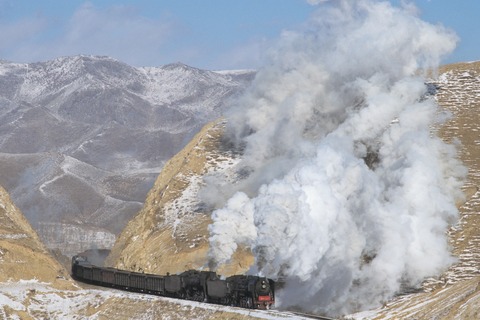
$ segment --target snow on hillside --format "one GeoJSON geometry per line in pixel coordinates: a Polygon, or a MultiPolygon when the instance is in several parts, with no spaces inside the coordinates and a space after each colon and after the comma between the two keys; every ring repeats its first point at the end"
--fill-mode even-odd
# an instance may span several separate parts
{"type": "Polygon", "coordinates": [[[310,319],[289,313],[283,313],[276,311],[259,311],[202,303],[191,301],[167,298],[98,287],[96,289],[60,290],[50,287],[48,283],[44,283],[33,280],[23,280],[16,282],[0,283],[0,319],[23,319],[31,317],[35,319],[50,319],[75,320],[88,319],[92,320],[99,319],[143,319],[147,320],[156,319],[223,319],[227,318],[246,319],[265,319],[269,320],[284,319],[310,319]]]}
{"type": "Polygon", "coordinates": [[[145,83],[145,97],[155,104],[168,104],[173,100],[180,100],[183,102],[181,106],[181,110],[201,114],[208,114],[215,111],[224,96],[232,88],[242,84],[231,77],[226,77],[231,73],[221,73],[205,71],[187,66],[183,64],[178,63],[176,64],[171,64],[161,67],[147,67],[138,69],[143,71],[147,79],[145,83]],[[192,97],[196,97],[200,95],[210,96],[208,103],[201,103],[192,97]]]}
{"type": "MultiPolygon", "coordinates": [[[[0,184],[4,185],[27,217],[37,229],[48,247],[57,248],[69,255],[79,248],[77,244],[65,243],[61,245],[55,239],[66,238],[59,235],[51,237],[67,223],[73,226],[69,229],[79,233],[72,238],[81,239],[81,233],[92,234],[89,229],[115,236],[139,209],[165,161],[178,152],[205,123],[221,115],[229,98],[243,90],[253,77],[254,72],[236,73],[221,73],[193,68],[180,63],[148,68],[136,68],[108,57],[87,56],[60,57],[50,61],[27,64],[20,64],[0,61],[0,175],[0,184]]],[[[85,249],[92,247],[103,248],[112,241],[104,242],[99,236],[86,239],[80,246],[85,249]]]]}

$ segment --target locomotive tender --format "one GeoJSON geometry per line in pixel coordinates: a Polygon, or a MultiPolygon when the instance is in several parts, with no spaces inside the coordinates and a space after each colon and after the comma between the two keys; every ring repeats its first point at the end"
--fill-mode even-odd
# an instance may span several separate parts
{"type": "Polygon", "coordinates": [[[71,268],[72,276],[76,280],[96,285],[175,298],[255,309],[270,309],[274,304],[274,280],[263,277],[244,275],[235,275],[222,280],[215,272],[205,271],[189,270],[177,275],[159,275],[126,271],[113,268],[106,268],[93,265],[84,256],[73,256],[71,268]]]}

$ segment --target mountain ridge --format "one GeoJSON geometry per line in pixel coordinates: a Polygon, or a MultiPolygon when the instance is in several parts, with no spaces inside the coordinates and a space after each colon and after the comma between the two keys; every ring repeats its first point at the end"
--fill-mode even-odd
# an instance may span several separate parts
{"type": "MultiPolygon", "coordinates": [[[[113,236],[121,230],[128,219],[139,209],[161,168],[170,157],[180,150],[204,124],[222,113],[228,99],[242,91],[253,77],[253,73],[222,73],[198,69],[179,63],[165,66],[136,68],[109,57],[87,56],[81,55],[28,64],[0,62],[0,183],[6,187],[17,204],[34,226],[46,219],[40,235],[49,248],[61,250],[66,255],[77,253],[78,245],[65,243],[60,249],[56,240],[46,238],[45,234],[53,234],[53,230],[47,231],[44,226],[54,227],[52,223],[73,223],[79,232],[93,222],[100,235],[106,232],[113,236]]],[[[102,248],[112,244],[100,236],[86,239],[80,247],[87,250],[90,246],[102,248]]]]}

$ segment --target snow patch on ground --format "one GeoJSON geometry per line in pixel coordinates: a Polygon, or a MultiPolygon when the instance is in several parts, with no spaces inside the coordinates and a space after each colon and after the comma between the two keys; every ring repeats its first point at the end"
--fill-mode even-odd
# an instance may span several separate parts
{"type": "MultiPolygon", "coordinates": [[[[72,320],[89,319],[93,320],[105,318],[100,310],[102,305],[109,299],[129,299],[132,304],[146,302],[153,308],[158,307],[154,304],[160,301],[177,305],[177,310],[162,308],[162,317],[178,319],[182,318],[181,310],[197,310],[201,314],[207,311],[236,314],[256,318],[272,320],[277,319],[307,319],[307,318],[273,310],[269,311],[261,311],[237,308],[196,302],[192,301],[172,299],[151,295],[142,294],[110,289],[84,289],[63,291],[52,288],[48,283],[44,283],[34,280],[23,280],[18,282],[12,282],[0,283],[0,319],[22,319],[15,314],[22,313],[30,315],[35,319],[53,319],[72,320]]],[[[145,319],[149,319],[150,310],[144,310],[145,319]]]]}

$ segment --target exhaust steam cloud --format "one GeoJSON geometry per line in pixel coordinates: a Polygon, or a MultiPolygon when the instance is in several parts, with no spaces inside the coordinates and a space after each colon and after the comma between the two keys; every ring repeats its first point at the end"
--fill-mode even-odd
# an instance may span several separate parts
{"type": "Polygon", "coordinates": [[[431,131],[448,118],[428,95],[428,89],[419,71],[437,67],[442,57],[454,49],[458,37],[447,29],[421,21],[412,5],[396,7],[385,1],[361,0],[339,0],[335,1],[309,1],[320,6],[302,31],[284,32],[267,65],[258,74],[250,89],[235,102],[228,117],[228,136],[242,148],[241,167],[249,176],[233,187],[225,181],[210,179],[206,190],[219,189],[226,198],[217,200],[210,232],[210,260],[217,266],[228,261],[239,245],[251,247],[257,263],[250,272],[286,280],[284,288],[277,293],[279,308],[300,307],[305,311],[336,315],[378,306],[406,286],[418,286],[425,277],[439,274],[454,261],[449,251],[445,230],[457,220],[458,212],[455,203],[464,196],[460,190],[466,175],[466,169],[458,159],[456,146],[444,142],[431,131]]]}

